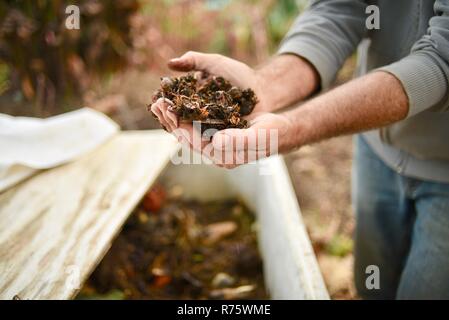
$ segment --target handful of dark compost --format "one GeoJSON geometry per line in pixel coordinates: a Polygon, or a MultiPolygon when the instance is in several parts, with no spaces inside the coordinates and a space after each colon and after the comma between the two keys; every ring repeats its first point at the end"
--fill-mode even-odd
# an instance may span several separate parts
{"type": "Polygon", "coordinates": [[[161,78],[161,87],[157,90],[153,96],[152,103],[154,103],[160,98],[165,98],[171,102],[168,110],[175,113],[179,118],[180,122],[190,123],[194,121],[200,122],[201,126],[201,132],[211,129],[222,130],[228,128],[247,128],[247,121],[241,117],[251,114],[258,101],[256,96],[253,90],[249,88],[243,90],[233,85],[228,81],[222,77],[211,76],[209,75],[200,79],[190,73],[180,77],[165,77],[161,78]]]}

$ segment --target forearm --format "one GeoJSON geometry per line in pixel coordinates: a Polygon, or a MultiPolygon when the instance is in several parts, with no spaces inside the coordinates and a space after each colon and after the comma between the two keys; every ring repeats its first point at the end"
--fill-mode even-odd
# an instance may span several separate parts
{"type": "Polygon", "coordinates": [[[259,92],[263,96],[259,98],[263,101],[263,110],[260,111],[272,112],[296,103],[308,97],[317,90],[320,82],[318,74],[313,66],[304,59],[292,54],[283,54],[274,57],[267,63],[256,69],[259,92]]]}
{"type": "Polygon", "coordinates": [[[360,78],[356,79],[311,100],[294,110],[285,113],[285,118],[289,120],[290,126],[285,135],[280,137],[279,148],[282,153],[301,146],[336,136],[355,133],[381,127],[396,122],[405,118],[408,112],[408,99],[400,82],[391,74],[384,72],[375,72],[360,78]]]}

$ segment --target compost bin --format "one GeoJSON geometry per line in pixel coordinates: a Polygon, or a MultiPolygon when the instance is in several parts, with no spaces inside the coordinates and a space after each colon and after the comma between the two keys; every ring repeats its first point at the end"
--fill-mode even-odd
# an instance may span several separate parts
{"type": "MultiPolygon", "coordinates": [[[[233,170],[227,170],[204,164],[190,165],[184,164],[176,165],[171,162],[159,176],[156,189],[149,196],[154,199],[145,200],[138,206],[147,208],[146,213],[136,209],[129,220],[128,225],[138,224],[139,218],[142,223],[147,224],[152,211],[158,211],[159,201],[166,197],[166,192],[182,198],[182,203],[208,204],[213,203],[220,203],[230,210],[241,210],[254,212],[255,223],[250,227],[255,231],[261,262],[260,271],[256,265],[249,269],[250,275],[242,275],[237,271],[229,276],[229,270],[214,270],[210,276],[197,276],[190,270],[183,270],[182,277],[193,289],[221,280],[225,285],[211,285],[219,288],[210,292],[209,296],[199,295],[148,295],[161,298],[234,298],[309,299],[329,299],[311,244],[302,220],[300,211],[283,158],[278,155],[252,164],[245,165],[233,170]]],[[[162,268],[154,268],[161,256],[166,257],[171,252],[161,253],[151,260],[151,279],[141,275],[137,287],[144,292],[156,286],[159,290],[173,280],[174,276],[162,268]]],[[[119,263],[109,256],[117,256],[117,252],[109,253],[105,257],[113,262],[105,262],[94,272],[87,284],[109,283],[110,290],[115,286],[104,276],[104,269],[119,268],[119,263]]],[[[102,297],[120,299],[127,296],[112,290],[102,297]]],[[[146,272],[147,266],[139,266],[133,265],[127,273],[146,272]]],[[[250,255],[245,261],[250,264],[260,258],[249,252],[243,252],[242,255],[250,255]]],[[[92,289],[85,286],[78,298],[88,298],[92,289]]],[[[115,243],[110,250],[119,251],[130,244],[119,245],[115,243]]],[[[226,254],[224,247],[208,247],[218,251],[214,255],[226,254]]],[[[150,219],[156,220],[169,218],[162,218],[160,213],[150,219]]],[[[161,231],[153,228],[147,232],[161,231]]],[[[115,285],[121,283],[114,278],[115,285]]],[[[125,241],[118,236],[117,241],[125,241]]],[[[170,246],[163,250],[170,251],[170,246]]],[[[173,254],[179,257],[179,252],[173,254]]]]}

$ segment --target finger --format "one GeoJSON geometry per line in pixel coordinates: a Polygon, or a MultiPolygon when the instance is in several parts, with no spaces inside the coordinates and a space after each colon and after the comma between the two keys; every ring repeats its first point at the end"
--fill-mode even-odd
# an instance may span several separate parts
{"type": "MultiPolygon", "coordinates": [[[[214,144],[214,140],[212,139],[213,156],[212,160],[214,164],[220,167],[225,167],[227,160],[229,163],[229,155],[226,155],[225,150],[225,146],[221,144],[226,143],[225,139],[217,139],[214,144]]],[[[232,156],[231,159],[232,161],[232,156]]]]}
{"type": "Polygon", "coordinates": [[[196,129],[191,123],[185,124],[187,123],[180,123],[179,127],[174,131],[182,133],[184,138],[178,138],[178,141],[183,139],[190,148],[192,150],[200,154],[203,160],[208,162],[207,163],[214,163],[214,150],[212,145],[210,142],[209,138],[205,138],[201,133],[201,131],[196,129]]]}
{"type": "Polygon", "coordinates": [[[209,144],[210,143],[209,139],[205,138],[201,133],[201,131],[196,129],[191,123],[180,123],[179,128],[183,129],[184,134],[189,143],[194,150],[201,153],[205,146],[209,144]]]}
{"type": "Polygon", "coordinates": [[[212,61],[217,55],[200,53],[199,52],[189,51],[180,57],[172,59],[168,62],[168,67],[172,69],[172,70],[186,72],[195,70],[198,71],[206,71],[212,61]]]}
{"type": "Polygon", "coordinates": [[[161,105],[161,102],[158,102],[158,101],[151,106],[151,111],[155,114],[158,119],[160,123],[164,128],[166,130],[170,132],[172,131],[171,128],[171,127],[165,120],[165,118],[162,113],[160,105],[161,105]]]}
{"type": "Polygon", "coordinates": [[[240,160],[238,154],[235,152],[223,152],[219,153],[219,155],[216,154],[217,150],[214,149],[214,156],[212,159],[213,163],[219,167],[220,167],[228,169],[232,169],[236,167],[245,163],[245,162],[240,160]]]}
{"type": "Polygon", "coordinates": [[[223,160],[224,164],[241,164],[251,162],[269,156],[271,147],[270,140],[270,129],[260,128],[256,125],[255,126],[247,129],[229,129],[221,131],[214,135],[212,142],[216,153],[224,152],[224,156],[223,160]]]}
{"type": "Polygon", "coordinates": [[[159,98],[151,107],[151,111],[156,115],[163,126],[167,128],[168,129],[166,130],[170,132],[177,128],[177,126],[178,122],[177,117],[174,113],[169,111],[168,108],[172,103],[169,99],[159,98]]]}
{"type": "Polygon", "coordinates": [[[153,114],[157,117],[158,117],[159,106],[158,107],[159,101],[158,99],[157,101],[150,106],[150,109],[153,114]]]}
{"type": "Polygon", "coordinates": [[[178,118],[176,114],[168,110],[167,111],[166,115],[168,119],[172,122],[174,128],[173,129],[177,128],[179,125],[178,118]]]}
{"type": "Polygon", "coordinates": [[[189,140],[185,137],[189,134],[184,131],[186,130],[181,128],[177,128],[171,132],[176,138],[178,142],[190,148],[191,146],[189,140]]]}
{"type": "Polygon", "coordinates": [[[171,102],[167,102],[170,101],[166,99],[161,101],[158,105],[165,122],[166,123],[170,126],[170,130],[172,131],[176,129],[178,127],[177,122],[177,116],[172,112],[168,110],[169,105],[170,107],[171,102]]]}
{"type": "Polygon", "coordinates": [[[181,123],[177,129],[173,131],[176,133],[176,134],[182,136],[185,143],[189,148],[193,148],[192,142],[191,131],[188,124],[183,124],[181,123]]]}
{"type": "Polygon", "coordinates": [[[212,141],[209,145],[213,148],[212,151],[212,155],[211,159],[215,165],[222,168],[231,169],[237,166],[245,163],[245,152],[235,152],[233,146],[232,142],[232,138],[228,135],[223,133],[223,131],[218,131],[213,137],[212,141]]]}
{"type": "Polygon", "coordinates": [[[192,148],[193,148],[193,134],[192,125],[187,123],[180,123],[179,128],[180,129],[182,129],[182,132],[187,141],[192,148]]]}
{"type": "Polygon", "coordinates": [[[223,150],[227,152],[234,152],[248,149],[249,147],[253,148],[257,147],[256,141],[257,137],[256,133],[253,129],[249,128],[247,129],[228,129],[217,132],[213,137],[212,142],[215,150],[223,150]]]}

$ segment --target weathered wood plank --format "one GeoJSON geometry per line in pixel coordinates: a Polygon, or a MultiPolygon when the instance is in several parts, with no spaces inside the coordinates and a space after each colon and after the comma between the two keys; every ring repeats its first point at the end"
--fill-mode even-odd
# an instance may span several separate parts
{"type": "Polygon", "coordinates": [[[158,130],[151,132],[131,132],[121,133],[102,147],[74,162],[39,174],[0,195],[0,299],[12,299],[16,294],[22,299],[66,299],[74,296],[77,292],[77,284],[81,284],[95,267],[109,248],[114,237],[119,231],[124,222],[143,195],[157,177],[177,147],[176,141],[169,135],[158,130]]]}

